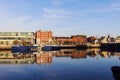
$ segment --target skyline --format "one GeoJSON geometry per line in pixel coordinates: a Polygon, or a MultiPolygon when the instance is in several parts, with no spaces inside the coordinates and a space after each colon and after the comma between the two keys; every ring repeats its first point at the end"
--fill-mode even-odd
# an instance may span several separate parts
{"type": "Polygon", "coordinates": [[[54,36],[69,36],[79,34],[83,34],[89,36],[93,35],[96,36],[107,35],[109,34],[113,36],[120,36],[119,28],[120,24],[120,1],[118,0],[103,0],[105,1],[97,0],[34,0],[36,1],[30,0],[0,0],[0,24],[1,22],[0,29],[1,27],[0,32],[7,32],[20,31],[18,32],[25,31],[30,31],[32,32],[40,30],[48,30],[52,31],[54,36]]]}

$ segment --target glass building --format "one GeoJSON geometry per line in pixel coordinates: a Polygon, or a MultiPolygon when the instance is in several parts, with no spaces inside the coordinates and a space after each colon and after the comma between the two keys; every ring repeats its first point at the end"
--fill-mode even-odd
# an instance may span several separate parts
{"type": "Polygon", "coordinates": [[[18,42],[18,44],[21,44],[21,41],[24,40],[26,44],[34,44],[35,40],[35,37],[34,32],[0,32],[0,44],[4,45],[5,44],[9,45],[13,45],[13,43],[16,39],[18,42]]]}

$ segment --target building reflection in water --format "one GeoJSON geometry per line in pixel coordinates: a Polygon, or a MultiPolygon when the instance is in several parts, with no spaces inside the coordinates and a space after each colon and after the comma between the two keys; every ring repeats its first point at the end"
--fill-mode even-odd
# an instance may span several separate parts
{"type": "MultiPolygon", "coordinates": [[[[57,57],[68,57],[72,59],[86,59],[90,60],[87,58],[94,58],[92,59],[97,58],[98,60],[98,58],[102,59],[103,58],[111,58],[113,56],[117,56],[119,59],[120,55],[120,52],[116,52],[102,51],[98,49],[89,49],[87,50],[65,50],[57,51],[45,52],[39,51],[41,52],[29,53],[13,53],[10,51],[0,51],[0,64],[34,64],[32,63],[36,62],[36,64],[52,64],[53,59],[52,61],[53,56],[56,57],[57,60],[57,57]]],[[[117,67],[113,67],[111,68],[113,75],[114,79],[116,80],[120,80],[120,68],[119,66],[117,67]]],[[[35,77],[37,75],[37,71],[35,72],[34,73],[35,77]]]]}
{"type": "Polygon", "coordinates": [[[36,63],[39,64],[51,64],[52,62],[52,54],[51,53],[47,53],[43,52],[44,53],[40,53],[36,54],[36,63]]]}
{"type": "Polygon", "coordinates": [[[86,51],[82,50],[83,51],[77,51],[73,53],[72,52],[71,58],[87,58],[87,54],[86,51]]]}
{"type": "Polygon", "coordinates": [[[82,58],[87,58],[87,56],[91,56],[92,57],[97,55],[95,51],[94,50],[90,51],[92,50],[77,50],[79,51],[73,50],[74,51],[69,50],[67,51],[61,51],[55,54],[57,55],[54,56],[59,57],[70,57],[74,59],[77,58],[77,59],[82,58]]]}
{"type": "Polygon", "coordinates": [[[78,50],[80,51],[74,50],[67,50],[63,51],[65,50],[58,52],[57,51],[55,55],[54,53],[54,56],[59,57],[65,57],[78,58],[87,58],[89,56],[94,58],[98,56],[102,56],[100,57],[105,58],[107,57],[110,58],[110,56],[120,56],[120,52],[114,52],[102,51],[99,49],[90,49],[86,50],[78,50]]]}
{"type": "Polygon", "coordinates": [[[87,55],[91,57],[96,57],[98,53],[96,54],[94,50],[90,51],[89,52],[88,50],[87,55]]]}
{"type": "Polygon", "coordinates": [[[10,51],[0,51],[0,64],[32,64],[36,61],[37,64],[42,64],[46,63],[47,64],[51,64],[52,62],[52,54],[47,52],[48,53],[44,52],[41,53],[37,52],[36,54],[30,53],[13,53],[10,51]]]}
{"type": "Polygon", "coordinates": [[[109,57],[110,59],[111,53],[107,51],[100,51],[99,53],[101,57],[109,57]]]}
{"type": "Polygon", "coordinates": [[[0,64],[33,64],[36,60],[36,64],[51,64],[52,62],[52,56],[59,57],[69,57],[73,59],[78,59],[82,58],[87,59],[88,56],[91,57],[95,58],[97,56],[104,58],[106,57],[110,58],[112,56],[116,56],[120,57],[120,52],[114,52],[102,51],[99,49],[90,49],[86,50],[64,50],[53,52],[55,51],[51,52],[53,51],[49,52],[41,52],[43,51],[38,52],[34,53],[36,54],[32,53],[13,53],[10,51],[5,51],[7,50],[3,51],[0,51],[0,64]]]}
{"type": "Polygon", "coordinates": [[[67,50],[69,51],[61,51],[56,53],[55,56],[58,57],[65,57],[78,58],[87,58],[87,54],[85,50],[75,51],[77,50],[70,51],[72,50],[67,50]]]}
{"type": "Polygon", "coordinates": [[[26,54],[22,53],[14,53],[14,54],[10,51],[0,51],[0,64],[33,64],[35,60],[35,55],[30,53],[24,53],[26,54]]]}

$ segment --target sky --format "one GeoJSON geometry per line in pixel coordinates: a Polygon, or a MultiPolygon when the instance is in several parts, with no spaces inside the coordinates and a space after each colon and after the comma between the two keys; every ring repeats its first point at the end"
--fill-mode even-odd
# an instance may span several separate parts
{"type": "Polygon", "coordinates": [[[0,32],[34,32],[39,30],[43,30],[47,31],[49,30],[53,32],[53,36],[65,36],[78,35],[97,36],[107,35],[109,34],[113,36],[120,36],[120,0],[0,0],[0,32]]]}

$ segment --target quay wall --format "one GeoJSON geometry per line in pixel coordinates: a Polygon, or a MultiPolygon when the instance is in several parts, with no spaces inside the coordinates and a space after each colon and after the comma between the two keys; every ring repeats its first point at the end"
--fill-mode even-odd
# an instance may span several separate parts
{"type": "Polygon", "coordinates": [[[112,52],[116,51],[119,51],[120,53],[120,43],[102,43],[100,47],[101,50],[106,51],[114,51],[112,52]]]}
{"type": "Polygon", "coordinates": [[[77,50],[82,49],[87,49],[87,45],[62,45],[61,44],[60,49],[79,49],[77,50]]]}
{"type": "Polygon", "coordinates": [[[79,50],[88,49],[94,49],[92,48],[96,49],[94,48],[99,49],[101,49],[103,51],[111,51],[116,52],[114,51],[120,52],[120,43],[103,43],[99,44],[91,44],[83,45],[79,45],[69,46],[71,45],[67,46],[61,46],[61,49],[75,49],[79,50]]]}
{"type": "MultiPolygon", "coordinates": [[[[119,51],[120,53],[120,43],[103,43],[99,45],[60,45],[60,49],[75,49],[79,50],[84,49],[94,48],[98,48],[104,51],[119,51]]],[[[9,45],[0,45],[0,50],[11,50],[11,47],[13,46],[9,45]]],[[[42,47],[44,47],[43,45],[42,47]]]]}
{"type": "Polygon", "coordinates": [[[76,49],[79,50],[83,50],[88,48],[87,45],[76,45],[76,49]]]}
{"type": "Polygon", "coordinates": [[[60,49],[75,49],[76,47],[76,45],[60,45],[60,49]]]}
{"type": "Polygon", "coordinates": [[[77,50],[81,49],[94,48],[100,48],[100,44],[85,44],[81,45],[60,45],[60,48],[63,49],[79,49],[77,50]]]}

